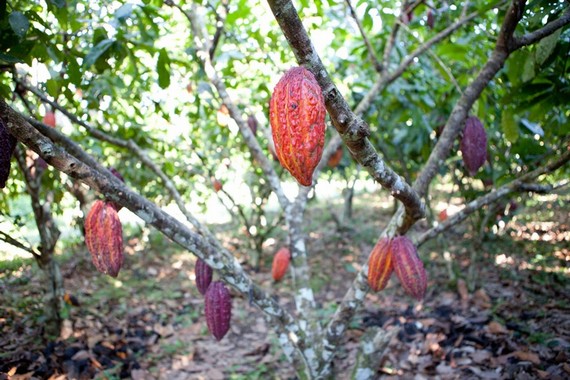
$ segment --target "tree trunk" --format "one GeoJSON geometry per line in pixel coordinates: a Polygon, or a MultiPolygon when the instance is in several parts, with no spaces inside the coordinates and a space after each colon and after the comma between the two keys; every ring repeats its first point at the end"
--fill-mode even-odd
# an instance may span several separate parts
{"type": "Polygon", "coordinates": [[[60,311],[63,309],[63,295],[64,297],[63,281],[59,266],[53,256],[53,254],[42,253],[42,257],[45,255],[47,260],[41,266],[45,280],[44,299],[44,314],[46,319],[45,326],[45,336],[56,338],[59,337],[60,332],[63,319],[60,311]]]}

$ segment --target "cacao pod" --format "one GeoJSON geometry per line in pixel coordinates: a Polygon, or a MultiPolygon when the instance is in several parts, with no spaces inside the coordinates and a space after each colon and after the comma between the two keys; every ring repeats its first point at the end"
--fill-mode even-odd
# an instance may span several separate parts
{"type": "Polygon", "coordinates": [[[91,208],[85,220],[85,241],[92,258],[92,261],[98,271],[116,278],[123,263],[123,245],[122,226],[116,210],[111,204],[100,200],[96,200],[91,208]]]}
{"type": "Polygon", "coordinates": [[[9,132],[2,119],[0,117],[0,188],[4,188],[10,173],[11,163],[11,157],[15,149],[17,142],[16,138],[12,136],[9,132]]]}
{"type": "Polygon", "coordinates": [[[465,122],[465,126],[462,137],[460,147],[462,154],[464,165],[471,176],[475,175],[479,169],[483,166],[487,157],[487,139],[486,132],[480,120],[476,117],[468,117],[465,122]]]}
{"type": "Polygon", "coordinates": [[[438,215],[439,220],[442,222],[448,219],[448,214],[446,209],[443,209],[438,215]]]}
{"type": "Polygon", "coordinates": [[[216,192],[218,192],[223,189],[221,188],[223,187],[221,182],[218,180],[214,178],[212,180],[212,184],[215,191],[216,192]]]}
{"type": "Polygon", "coordinates": [[[212,268],[207,265],[203,260],[199,258],[196,263],[195,266],[196,285],[199,292],[203,295],[205,294],[211,282],[212,282],[213,272],[212,268]]]}
{"type": "Polygon", "coordinates": [[[43,118],[42,123],[51,127],[55,127],[56,125],[56,120],[55,113],[51,111],[48,111],[43,118]]]}
{"type": "MultiPolygon", "coordinates": [[[[109,169],[112,174],[122,182],[124,183],[125,182],[124,177],[120,174],[118,170],[117,171],[114,167],[110,167],[109,169]]],[[[117,211],[119,211],[124,207],[114,202],[109,202],[109,204],[113,206],[117,211]]]]}
{"type": "Polygon", "coordinates": [[[306,186],[312,186],[312,175],[322,156],[325,137],[325,116],[326,112],[324,100],[320,87],[312,73],[303,67],[294,67],[287,71],[279,81],[274,90],[270,102],[270,122],[277,155],[282,166],[287,169],[300,184],[306,186]]]}
{"type": "Polygon", "coordinates": [[[258,125],[257,119],[252,115],[250,115],[247,120],[247,123],[253,134],[255,135],[257,131],[258,125]]]}
{"type": "Polygon", "coordinates": [[[341,145],[329,159],[327,163],[328,166],[332,168],[335,168],[339,164],[342,159],[343,155],[343,149],[342,145],[341,145]]]}
{"type": "Polygon", "coordinates": [[[272,268],[272,276],[275,281],[279,281],[283,278],[287,271],[291,257],[289,249],[284,247],[280,249],[275,255],[273,259],[272,268]]]}
{"type": "Polygon", "coordinates": [[[435,17],[432,10],[430,9],[428,9],[426,23],[430,30],[434,28],[435,21],[435,17]]]}
{"type": "Polygon", "coordinates": [[[416,299],[421,300],[425,294],[427,286],[427,274],[424,268],[423,264],[418,255],[416,248],[410,239],[405,236],[398,236],[392,240],[391,249],[394,265],[394,270],[400,281],[405,291],[416,299]]]}
{"type": "Polygon", "coordinates": [[[381,238],[376,244],[371,253],[369,258],[368,279],[368,283],[373,291],[379,291],[385,288],[393,271],[393,264],[391,248],[391,240],[387,238],[381,238]]]}
{"type": "Polygon", "coordinates": [[[205,295],[205,312],[207,325],[209,330],[218,341],[222,339],[228,331],[230,327],[231,313],[231,297],[229,292],[223,283],[219,281],[214,281],[208,288],[205,295]]]}

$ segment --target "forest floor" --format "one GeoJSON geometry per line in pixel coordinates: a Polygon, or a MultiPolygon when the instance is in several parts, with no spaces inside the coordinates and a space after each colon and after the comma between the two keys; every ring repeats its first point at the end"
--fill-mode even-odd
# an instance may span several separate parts
{"type": "MultiPolygon", "coordinates": [[[[405,295],[395,276],[383,292],[368,295],[365,303],[353,320],[334,364],[338,379],[349,378],[364,328],[380,327],[394,333],[378,367],[378,378],[402,379],[559,379],[570,378],[570,224],[567,199],[542,201],[516,211],[514,218],[480,236],[469,221],[422,246],[420,252],[429,274],[428,293],[421,303],[405,295]]],[[[243,297],[233,291],[233,312],[230,332],[218,343],[208,332],[203,314],[203,300],[194,285],[194,256],[165,240],[156,231],[127,238],[126,260],[118,280],[99,274],[94,270],[84,246],[66,249],[66,253],[59,257],[67,293],[75,298],[79,306],[66,305],[62,336],[53,340],[42,339],[42,279],[35,264],[30,261],[0,272],[0,379],[118,379],[292,379],[296,376],[279,348],[276,336],[262,314],[243,297]]],[[[340,229],[330,214],[342,210],[342,205],[312,204],[307,214],[307,243],[312,271],[312,281],[323,321],[330,317],[372,248],[375,238],[391,215],[390,203],[375,196],[360,194],[355,197],[355,210],[352,227],[340,229]]],[[[265,248],[260,271],[252,276],[293,313],[290,276],[279,283],[272,282],[270,271],[272,255],[283,243],[284,231],[276,231],[273,243],[265,248]]],[[[232,226],[211,226],[227,247],[245,264],[246,241],[238,237],[232,226]]],[[[416,232],[427,229],[427,221],[416,227],[416,232]]]]}

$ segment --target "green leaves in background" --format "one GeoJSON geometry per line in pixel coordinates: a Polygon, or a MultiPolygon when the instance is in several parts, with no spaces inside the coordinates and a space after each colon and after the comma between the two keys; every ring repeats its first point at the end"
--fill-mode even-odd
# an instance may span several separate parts
{"type": "Polygon", "coordinates": [[[501,123],[502,130],[507,140],[512,143],[516,142],[519,136],[519,129],[512,109],[508,108],[503,110],[502,114],[501,123]]]}
{"type": "Polygon", "coordinates": [[[158,58],[157,63],[158,83],[160,87],[164,89],[170,86],[170,60],[168,54],[164,48],[160,50],[158,58]]]}
{"type": "Polygon", "coordinates": [[[12,29],[17,36],[21,39],[25,36],[27,32],[30,27],[30,23],[24,14],[18,11],[10,12],[9,18],[9,22],[12,29]]]}

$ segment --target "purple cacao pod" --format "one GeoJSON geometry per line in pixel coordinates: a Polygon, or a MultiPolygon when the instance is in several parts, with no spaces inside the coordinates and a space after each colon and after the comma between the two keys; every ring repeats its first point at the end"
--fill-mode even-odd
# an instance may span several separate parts
{"type": "Polygon", "coordinates": [[[11,161],[11,157],[17,144],[17,140],[9,133],[7,128],[1,118],[0,121],[0,188],[4,188],[10,173],[11,161]]]}
{"type": "Polygon", "coordinates": [[[202,259],[198,259],[195,265],[196,286],[197,286],[199,292],[203,295],[205,294],[212,280],[213,275],[213,271],[202,259]]]}
{"type": "Polygon", "coordinates": [[[463,158],[464,165],[471,176],[475,175],[479,169],[483,166],[487,157],[487,139],[486,132],[480,120],[476,117],[468,117],[465,122],[465,126],[460,146],[463,158]]]}
{"type": "Polygon", "coordinates": [[[218,341],[222,339],[229,330],[231,317],[231,297],[228,290],[223,283],[219,281],[211,283],[205,295],[205,312],[208,329],[218,341]]]}

